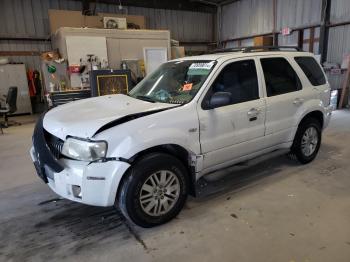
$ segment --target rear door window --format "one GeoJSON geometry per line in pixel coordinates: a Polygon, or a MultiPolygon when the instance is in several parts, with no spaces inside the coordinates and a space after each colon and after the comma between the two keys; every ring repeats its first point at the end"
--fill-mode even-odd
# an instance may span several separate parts
{"type": "Polygon", "coordinates": [[[324,85],[326,83],[326,79],[319,65],[313,57],[295,57],[295,60],[311,83],[314,86],[324,85]]]}
{"type": "Polygon", "coordinates": [[[298,76],[288,61],[284,58],[274,57],[276,58],[261,58],[261,64],[263,69],[265,80],[267,95],[269,97],[297,91],[302,89],[302,86],[298,76]]]}

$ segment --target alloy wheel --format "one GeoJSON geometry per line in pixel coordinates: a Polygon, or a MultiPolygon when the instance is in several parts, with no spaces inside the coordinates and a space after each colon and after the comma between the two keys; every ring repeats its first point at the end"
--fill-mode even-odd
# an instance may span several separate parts
{"type": "Polygon", "coordinates": [[[144,183],[141,188],[139,198],[140,203],[142,208],[144,212],[151,216],[159,216],[165,214],[170,211],[177,201],[179,197],[180,193],[180,184],[179,180],[176,175],[172,172],[168,170],[160,170],[150,175],[144,183]]]}

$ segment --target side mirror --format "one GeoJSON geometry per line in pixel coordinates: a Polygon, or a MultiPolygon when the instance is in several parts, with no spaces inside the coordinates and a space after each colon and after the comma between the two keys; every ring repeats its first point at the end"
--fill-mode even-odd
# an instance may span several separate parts
{"type": "Polygon", "coordinates": [[[224,106],[232,104],[231,103],[232,97],[231,93],[227,92],[215,92],[211,97],[209,103],[209,108],[212,109],[224,106]]]}

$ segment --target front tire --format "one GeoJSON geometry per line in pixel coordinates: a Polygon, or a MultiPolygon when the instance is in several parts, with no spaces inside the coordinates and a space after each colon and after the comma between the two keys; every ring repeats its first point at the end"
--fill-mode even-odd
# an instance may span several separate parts
{"type": "Polygon", "coordinates": [[[318,120],[314,118],[308,118],[300,124],[296,133],[291,150],[296,157],[299,162],[303,164],[306,164],[314,160],[319,150],[321,144],[322,130],[321,126],[318,120]]]}
{"type": "Polygon", "coordinates": [[[151,153],[136,161],[128,171],[122,182],[116,202],[124,216],[139,226],[144,227],[151,227],[166,223],[177,215],[183,207],[187,198],[189,186],[189,182],[187,170],[181,162],[176,158],[168,154],[160,153],[151,153]]]}

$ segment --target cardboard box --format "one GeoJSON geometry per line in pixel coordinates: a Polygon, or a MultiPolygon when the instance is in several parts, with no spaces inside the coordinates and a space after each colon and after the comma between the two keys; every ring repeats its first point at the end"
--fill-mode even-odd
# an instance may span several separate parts
{"type": "Polygon", "coordinates": [[[82,18],[83,18],[80,11],[73,11],[57,10],[53,10],[49,9],[48,12],[49,17],[50,27],[51,34],[55,33],[58,28],[63,27],[72,27],[70,26],[82,27],[83,23],[82,18]]]}
{"type": "Polygon", "coordinates": [[[105,17],[115,17],[126,18],[127,23],[131,23],[135,25],[141,29],[146,29],[145,22],[145,17],[143,16],[130,15],[126,15],[107,13],[100,13],[95,16],[86,16],[82,15],[81,11],[75,11],[59,10],[49,9],[48,14],[49,14],[50,28],[51,34],[54,34],[59,28],[64,27],[79,27],[100,28],[104,28],[103,19],[105,17]]]}
{"type": "Polygon", "coordinates": [[[273,44],[273,37],[267,36],[260,36],[258,37],[254,37],[254,46],[272,46],[273,44]]]}
{"type": "Polygon", "coordinates": [[[185,57],[185,50],[183,46],[172,46],[171,49],[171,59],[175,59],[183,57],[185,57]]]}

